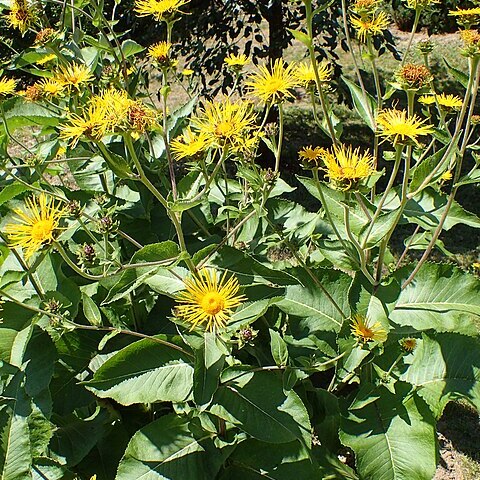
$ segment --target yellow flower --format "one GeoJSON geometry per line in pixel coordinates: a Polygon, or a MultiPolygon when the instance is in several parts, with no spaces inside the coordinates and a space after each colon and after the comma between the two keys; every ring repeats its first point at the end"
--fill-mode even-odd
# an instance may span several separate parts
{"type": "Polygon", "coordinates": [[[425,120],[421,120],[415,115],[408,117],[406,110],[388,109],[380,113],[377,119],[377,125],[379,129],[379,135],[386,138],[394,145],[412,143],[419,145],[417,137],[427,135],[433,133],[433,127],[430,125],[425,125],[425,120]]]}
{"type": "Polygon", "coordinates": [[[6,225],[5,231],[9,238],[12,247],[22,247],[27,260],[45,244],[49,243],[55,239],[56,230],[58,230],[61,217],[64,215],[64,210],[57,205],[53,199],[42,192],[39,197],[30,198],[25,201],[26,212],[20,209],[14,209],[19,223],[10,224],[6,225]]]}
{"type": "Polygon", "coordinates": [[[309,164],[313,164],[318,167],[319,160],[323,157],[321,156],[325,153],[325,149],[317,146],[318,147],[313,148],[310,146],[304,148],[298,152],[300,158],[304,160],[307,166],[312,166],[309,164]]]}
{"type": "Polygon", "coordinates": [[[401,347],[406,353],[410,353],[414,351],[417,345],[417,340],[414,338],[402,338],[399,342],[401,347]]]}
{"type": "Polygon", "coordinates": [[[461,52],[466,56],[476,56],[480,54],[480,32],[477,30],[468,29],[460,31],[460,35],[465,45],[465,49],[461,52]]]}
{"type": "Polygon", "coordinates": [[[227,271],[219,280],[216,270],[202,269],[196,275],[189,278],[184,281],[186,289],[177,296],[177,302],[182,304],[176,307],[176,314],[187,322],[192,324],[191,331],[198,325],[204,326],[205,330],[214,332],[219,329],[224,328],[231,317],[234,308],[238,307],[246,298],[242,295],[238,295],[239,289],[239,284],[237,278],[233,275],[226,279],[227,271]]]}
{"type": "Polygon", "coordinates": [[[179,10],[183,5],[187,4],[189,0],[135,0],[135,12],[140,16],[153,16],[158,21],[170,21],[177,12],[183,13],[179,10]]]}
{"type": "Polygon", "coordinates": [[[58,82],[62,84],[73,88],[79,91],[82,85],[89,82],[93,80],[93,76],[88,67],[77,63],[73,63],[65,67],[61,67],[58,72],[55,78],[58,82]]]}
{"type": "Polygon", "coordinates": [[[353,316],[351,323],[351,330],[352,334],[356,337],[358,341],[365,343],[372,341],[380,342],[382,343],[386,341],[387,337],[387,332],[379,321],[372,324],[367,318],[361,315],[357,314],[353,316]]]}
{"type": "Polygon", "coordinates": [[[373,164],[375,159],[367,152],[360,154],[360,148],[353,150],[351,146],[347,147],[343,145],[339,147],[335,146],[330,150],[323,150],[321,153],[322,159],[325,165],[325,170],[330,180],[334,182],[341,190],[348,190],[356,187],[359,181],[370,176],[375,172],[373,164]]]}
{"type": "Polygon", "coordinates": [[[16,28],[23,34],[33,25],[37,18],[37,15],[34,7],[28,4],[26,0],[13,0],[11,8],[9,12],[6,16],[6,20],[12,28],[16,28]]]}
{"type": "Polygon", "coordinates": [[[90,106],[83,117],[76,114],[70,113],[67,118],[67,123],[61,126],[60,127],[60,137],[68,142],[71,147],[74,148],[82,137],[86,137],[90,139],[100,140],[107,129],[108,125],[106,125],[104,113],[102,111],[90,106]]]}
{"type": "Polygon", "coordinates": [[[358,39],[362,42],[366,42],[368,36],[370,37],[382,34],[382,32],[388,28],[390,24],[390,20],[388,16],[385,12],[381,11],[379,13],[372,15],[366,15],[358,17],[353,16],[349,19],[353,27],[357,32],[358,39]]]}
{"type": "Polygon", "coordinates": [[[244,140],[255,128],[256,115],[253,111],[251,103],[243,101],[231,102],[228,98],[220,102],[207,102],[199,115],[192,119],[192,125],[204,134],[210,145],[216,145],[222,147],[230,147],[234,148],[239,147],[243,144],[244,140]]]}
{"type": "Polygon", "coordinates": [[[463,9],[459,8],[456,10],[450,10],[448,15],[457,17],[461,21],[465,20],[471,24],[472,22],[477,23],[480,17],[480,7],[474,7],[476,8],[463,9]]]}
{"type": "Polygon", "coordinates": [[[45,79],[38,82],[38,86],[44,95],[48,97],[50,96],[53,97],[61,95],[64,91],[65,87],[53,78],[51,79],[45,79]]]}
{"type": "Polygon", "coordinates": [[[463,104],[463,100],[459,97],[454,95],[448,94],[442,94],[436,96],[439,105],[444,108],[448,110],[457,110],[462,108],[463,104]]]}
{"type": "MultiPolygon", "coordinates": [[[[316,83],[316,77],[314,68],[311,62],[306,63],[302,63],[297,66],[294,73],[297,80],[299,84],[302,84],[306,88],[313,87],[316,83]]],[[[330,64],[326,61],[322,61],[318,66],[318,72],[319,80],[321,84],[327,84],[331,81],[333,70],[330,64]]]]}
{"type": "Polygon", "coordinates": [[[225,57],[224,61],[226,65],[236,71],[241,71],[246,65],[250,63],[250,59],[244,54],[238,55],[231,53],[229,56],[225,57]]]}
{"type": "Polygon", "coordinates": [[[168,42],[163,41],[155,44],[150,47],[148,51],[148,55],[152,58],[162,63],[168,60],[169,54],[172,44],[168,42]]]}
{"type": "Polygon", "coordinates": [[[191,159],[195,158],[204,152],[208,148],[209,144],[206,134],[204,132],[196,133],[189,128],[187,128],[182,135],[174,139],[171,143],[171,149],[177,160],[187,159],[191,159]]]}
{"type": "Polygon", "coordinates": [[[445,182],[446,181],[450,181],[453,177],[452,172],[449,170],[447,170],[441,175],[440,180],[445,182]]]}
{"type": "Polygon", "coordinates": [[[252,94],[256,96],[266,103],[277,103],[281,101],[286,97],[295,97],[291,91],[294,87],[298,86],[298,82],[294,73],[295,69],[295,64],[286,65],[282,59],[277,59],[272,67],[260,66],[258,71],[250,76],[249,80],[246,84],[252,94]]]}
{"type": "Polygon", "coordinates": [[[190,69],[185,69],[180,73],[184,76],[189,77],[187,76],[191,76],[195,73],[194,70],[190,69]]]}
{"type": "Polygon", "coordinates": [[[9,79],[4,77],[0,77],[0,97],[13,94],[15,91],[17,83],[17,81],[13,79],[9,79]]]}
{"type": "Polygon", "coordinates": [[[432,105],[436,103],[435,96],[436,95],[423,95],[418,98],[418,101],[424,105],[432,105]]]}

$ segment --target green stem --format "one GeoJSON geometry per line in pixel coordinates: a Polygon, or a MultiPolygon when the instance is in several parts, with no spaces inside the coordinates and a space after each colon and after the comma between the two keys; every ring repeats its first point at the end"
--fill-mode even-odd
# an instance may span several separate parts
{"type": "Polygon", "coordinates": [[[274,173],[278,173],[280,166],[281,153],[282,149],[284,132],[284,115],[282,102],[278,104],[279,112],[279,131],[277,148],[275,158],[275,168],[274,173]]]}
{"type": "Polygon", "coordinates": [[[422,9],[421,8],[417,8],[415,12],[415,16],[414,23],[412,29],[407,46],[406,50],[404,54],[402,62],[402,66],[404,66],[414,38],[419,22],[422,11],[422,9]]]}

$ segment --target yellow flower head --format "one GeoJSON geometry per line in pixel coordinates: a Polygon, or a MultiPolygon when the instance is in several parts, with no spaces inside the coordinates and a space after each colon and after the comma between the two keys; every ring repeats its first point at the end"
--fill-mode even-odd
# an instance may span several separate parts
{"type": "MultiPolygon", "coordinates": [[[[316,76],[314,68],[311,62],[307,63],[302,63],[297,66],[294,73],[298,83],[308,89],[315,86],[316,82],[316,76]]],[[[321,86],[328,85],[332,77],[333,69],[329,63],[323,60],[318,66],[318,75],[321,86]]]]}
{"type": "Polygon", "coordinates": [[[464,43],[465,49],[461,52],[466,56],[475,56],[480,55],[480,32],[477,30],[468,29],[460,31],[460,35],[464,43]]]}
{"type": "Polygon", "coordinates": [[[451,171],[449,170],[447,170],[441,175],[440,180],[444,182],[449,181],[453,178],[453,175],[451,171]]]}
{"type": "Polygon", "coordinates": [[[14,93],[16,89],[17,81],[13,79],[9,79],[4,77],[0,77],[0,97],[10,95],[14,93]]]}
{"type": "Polygon", "coordinates": [[[180,8],[188,3],[189,0],[135,0],[135,11],[140,17],[152,15],[157,21],[170,21],[176,13],[181,13],[180,8]]]}
{"type": "Polygon", "coordinates": [[[148,51],[148,55],[155,60],[161,63],[166,63],[169,59],[169,53],[171,49],[172,45],[170,42],[161,41],[151,46],[148,51]]]}
{"type": "Polygon", "coordinates": [[[82,137],[85,137],[89,139],[100,140],[107,130],[109,126],[106,121],[104,112],[94,106],[90,105],[82,117],[72,113],[68,114],[66,123],[60,126],[60,138],[66,140],[73,149],[82,137]]]}
{"type": "Polygon", "coordinates": [[[406,90],[417,90],[422,88],[428,84],[433,78],[433,77],[429,69],[423,65],[419,65],[411,63],[407,63],[398,70],[396,77],[402,88],[406,90]]]}
{"type": "Polygon", "coordinates": [[[244,295],[239,295],[239,284],[237,278],[232,275],[227,279],[227,272],[225,272],[219,280],[216,271],[204,268],[195,275],[185,280],[185,290],[178,295],[176,301],[181,304],[176,307],[176,315],[191,324],[191,331],[198,325],[204,326],[205,330],[214,332],[225,327],[231,317],[234,308],[238,307],[245,299],[244,295]]]}
{"type": "Polygon", "coordinates": [[[325,153],[325,149],[321,147],[312,148],[312,146],[308,146],[310,147],[305,147],[298,152],[301,160],[303,160],[306,167],[309,168],[313,166],[318,167],[324,153],[325,153]]]}
{"type": "Polygon", "coordinates": [[[419,145],[417,137],[427,135],[433,133],[433,127],[430,125],[425,125],[425,120],[421,120],[415,115],[408,117],[406,110],[388,109],[380,113],[377,119],[377,125],[379,130],[378,134],[388,140],[394,145],[401,144],[414,144],[419,145]]]}
{"type": "Polygon", "coordinates": [[[197,116],[192,119],[192,125],[204,134],[210,145],[235,148],[243,145],[244,140],[255,128],[256,115],[253,111],[252,104],[244,101],[231,102],[228,98],[220,102],[207,102],[204,107],[197,116]]]}
{"type": "Polygon", "coordinates": [[[187,128],[182,135],[174,139],[171,143],[171,149],[174,155],[177,160],[188,159],[194,159],[200,156],[208,148],[209,144],[207,136],[204,132],[196,133],[189,128],[187,128]]]}
{"type": "Polygon", "coordinates": [[[377,13],[372,15],[352,16],[350,19],[351,24],[356,31],[359,40],[364,43],[367,41],[367,38],[382,34],[390,25],[390,20],[388,16],[383,10],[377,13]]]}
{"type": "Polygon", "coordinates": [[[56,232],[59,228],[59,223],[61,218],[64,214],[64,210],[58,206],[52,198],[43,193],[36,197],[27,199],[25,203],[26,211],[19,209],[14,210],[17,216],[18,223],[9,224],[5,226],[5,231],[11,243],[11,247],[21,247],[24,251],[25,257],[27,260],[45,244],[49,243],[55,239],[56,232]]]}
{"type": "Polygon", "coordinates": [[[417,345],[417,340],[414,338],[402,338],[399,342],[401,347],[406,353],[410,353],[414,351],[417,345]]]}
{"type": "Polygon", "coordinates": [[[382,343],[386,341],[387,337],[387,331],[383,327],[380,322],[376,322],[372,324],[367,318],[359,314],[353,316],[351,323],[351,331],[354,336],[359,342],[366,343],[370,341],[374,341],[382,343]]]}
{"type": "Polygon", "coordinates": [[[185,69],[180,73],[184,76],[187,77],[191,76],[195,73],[194,70],[190,69],[185,69]]]}
{"type": "Polygon", "coordinates": [[[232,53],[228,56],[224,58],[224,63],[233,70],[239,72],[248,64],[250,63],[250,59],[244,54],[236,55],[232,53]]]}
{"type": "Polygon", "coordinates": [[[9,12],[6,16],[6,20],[11,27],[19,30],[23,35],[35,22],[37,18],[37,13],[34,7],[28,4],[27,0],[13,0],[11,8],[9,12]]]}
{"type": "Polygon", "coordinates": [[[295,75],[295,64],[286,65],[282,59],[277,59],[272,67],[260,66],[257,72],[252,74],[246,84],[252,94],[266,103],[277,103],[288,97],[294,97],[291,90],[299,84],[295,75]]]}
{"type": "Polygon", "coordinates": [[[64,85],[58,82],[53,78],[51,79],[44,79],[38,82],[38,86],[44,96],[49,97],[55,97],[59,96],[63,94],[65,89],[64,85]]]}
{"type": "Polygon", "coordinates": [[[347,147],[343,145],[339,147],[335,146],[330,150],[323,150],[321,154],[325,166],[325,170],[330,180],[339,188],[343,190],[348,190],[357,187],[359,181],[370,176],[375,173],[374,166],[374,159],[368,152],[360,153],[360,148],[353,150],[351,146],[347,147]]]}
{"type": "Polygon", "coordinates": [[[479,24],[480,18],[480,7],[471,8],[465,9],[458,8],[457,10],[450,10],[448,15],[456,17],[458,23],[468,28],[473,25],[479,24]]]}
{"type": "Polygon", "coordinates": [[[433,105],[436,103],[435,95],[423,95],[418,98],[419,103],[421,103],[428,106],[433,105]]]}
{"type": "Polygon", "coordinates": [[[463,105],[463,101],[460,97],[450,94],[442,94],[436,96],[439,107],[449,111],[452,110],[457,110],[461,109],[463,105]]]}
{"type": "Polygon", "coordinates": [[[93,80],[93,76],[88,67],[77,63],[73,63],[65,67],[60,67],[55,78],[57,82],[64,85],[75,89],[80,91],[80,87],[84,84],[89,82],[93,80]]]}

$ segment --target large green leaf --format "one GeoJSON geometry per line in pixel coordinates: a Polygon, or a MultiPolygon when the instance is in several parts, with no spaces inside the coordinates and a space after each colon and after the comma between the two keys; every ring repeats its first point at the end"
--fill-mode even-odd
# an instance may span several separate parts
{"type": "Polygon", "coordinates": [[[31,412],[31,406],[30,401],[26,394],[22,384],[24,380],[24,373],[20,370],[10,381],[3,392],[3,396],[10,400],[0,402],[0,478],[3,480],[22,480],[31,478],[30,473],[32,462],[32,457],[28,421],[28,417],[31,412]]]}
{"type": "Polygon", "coordinates": [[[350,315],[350,308],[348,304],[348,293],[352,280],[349,276],[339,271],[324,269],[312,270],[321,287],[303,270],[298,269],[293,272],[302,285],[287,286],[285,299],[278,303],[278,308],[291,315],[306,318],[310,331],[339,331],[345,318],[350,315]],[[340,308],[340,312],[333,302],[340,308]]]}
{"type": "Polygon", "coordinates": [[[236,425],[242,430],[259,440],[270,443],[286,443],[298,439],[309,447],[311,443],[311,428],[308,414],[304,405],[296,393],[292,389],[286,394],[283,389],[283,383],[281,377],[271,372],[231,372],[232,378],[216,391],[210,411],[214,414],[236,425]]]}
{"type": "Polygon", "coordinates": [[[177,350],[159,343],[152,339],[145,339],[127,346],[110,358],[96,371],[93,379],[85,384],[87,388],[102,398],[111,398],[124,405],[130,405],[136,403],[150,403],[160,401],[183,402],[190,396],[193,382],[193,369],[190,357],[177,350]]]}
{"type": "Polygon", "coordinates": [[[361,479],[368,480],[425,480],[433,478],[436,468],[436,440],[435,421],[428,407],[423,400],[414,394],[409,396],[409,387],[405,384],[397,383],[396,395],[384,390],[379,398],[342,420],[340,436],[342,442],[354,450],[357,462],[357,469],[361,479]]]}
{"type": "Polygon", "coordinates": [[[210,434],[203,437],[194,436],[189,427],[188,419],[172,415],[167,415],[149,424],[137,432],[132,438],[119,465],[116,480],[211,480],[204,467],[204,458],[205,454],[201,442],[209,440],[210,434]]]}
{"type": "Polygon", "coordinates": [[[450,400],[463,397],[469,400],[480,411],[480,345],[479,340],[460,335],[447,333],[434,336],[424,334],[412,356],[411,363],[401,379],[414,385],[419,393],[429,405],[436,418],[441,415],[445,406],[450,400]]]}
{"type": "Polygon", "coordinates": [[[226,354],[225,348],[221,343],[216,334],[212,332],[205,332],[199,340],[197,348],[195,348],[195,362],[193,392],[194,400],[198,407],[202,407],[207,406],[211,401],[218,386],[220,374],[223,368],[226,354]]]}
{"type": "MultiPolygon", "coordinates": [[[[478,334],[478,324],[480,313],[480,281],[473,276],[451,265],[433,264],[425,264],[420,270],[413,281],[401,292],[390,314],[390,319],[400,325],[413,327],[417,330],[423,330],[434,329],[438,332],[455,332],[473,335],[478,334]]],[[[408,266],[396,272],[394,277],[400,283],[406,279],[414,267],[408,266]]]]}
{"type": "Polygon", "coordinates": [[[356,111],[364,122],[369,126],[372,131],[376,131],[376,127],[373,118],[375,113],[377,109],[377,101],[367,92],[364,93],[360,87],[348,79],[344,76],[342,76],[342,79],[350,90],[356,111]]]}
{"type": "MultiPolygon", "coordinates": [[[[41,127],[57,125],[60,117],[57,114],[37,103],[29,102],[22,98],[8,99],[3,103],[4,115],[5,120],[11,133],[18,128],[29,126],[41,126],[41,127]]],[[[1,131],[5,128],[2,124],[1,131]]]]}

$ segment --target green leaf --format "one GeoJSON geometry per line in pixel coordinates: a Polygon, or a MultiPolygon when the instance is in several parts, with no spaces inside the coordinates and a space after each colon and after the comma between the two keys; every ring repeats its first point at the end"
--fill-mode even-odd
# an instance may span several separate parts
{"type": "Polygon", "coordinates": [[[467,88],[469,81],[469,77],[468,75],[449,64],[449,63],[445,57],[443,59],[448,69],[455,79],[457,79],[464,88],[467,88]]]}
{"type": "Polygon", "coordinates": [[[350,315],[350,308],[348,302],[348,293],[352,280],[348,275],[336,270],[321,269],[311,270],[317,279],[317,283],[303,270],[298,269],[293,272],[302,284],[286,287],[285,299],[278,303],[278,308],[291,315],[306,318],[311,331],[339,331],[345,318],[350,315]]]}
{"type": "Polygon", "coordinates": [[[304,44],[307,48],[310,47],[311,43],[312,43],[310,38],[307,34],[303,32],[298,30],[288,29],[288,30],[294,37],[297,40],[304,44]]]}
{"type": "Polygon", "coordinates": [[[376,480],[424,480],[433,478],[436,468],[436,435],[434,418],[423,400],[415,395],[407,396],[410,388],[404,384],[397,384],[397,390],[395,396],[387,391],[383,391],[380,398],[342,419],[340,438],[343,443],[354,450],[357,458],[357,469],[361,479],[376,480]]]}
{"type": "Polygon", "coordinates": [[[354,106],[357,112],[364,122],[369,126],[372,131],[375,131],[376,127],[374,122],[373,117],[378,107],[376,100],[366,91],[366,98],[363,93],[361,88],[357,85],[344,76],[342,76],[342,79],[345,83],[349,89],[352,96],[354,106]]]}
{"type": "Polygon", "coordinates": [[[96,326],[102,326],[102,321],[101,312],[99,308],[93,300],[87,295],[83,293],[82,296],[83,310],[85,317],[91,325],[96,326]]]}
{"type": "MultiPolygon", "coordinates": [[[[60,117],[47,108],[42,106],[38,103],[29,102],[21,98],[12,98],[3,102],[4,116],[11,134],[18,128],[30,126],[35,126],[42,127],[58,125],[60,117]]],[[[0,131],[3,131],[5,127],[2,124],[0,131]]]]}
{"type": "Polygon", "coordinates": [[[29,190],[29,187],[19,183],[13,183],[3,187],[0,192],[0,205],[1,205],[15,197],[29,190]]]}
{"type": "Polygon", "coordinates": [[[130,480],[134,479],[151,480],[211,480],[204,468],[205,453],[201,443],[208,440],[211,434],[207,434],[203,437],[194,436],[189,427],[189,420],[175,415],[166,415],[144,427],[134,434],[119,465],[116,480],[130,480]]]}
{"type": "Polygon", "coordinates": [[[480,343],[477,339],[451,333],[434,335],[422,334],[422,340],[417,340],[417,346],[409,360],[410,364],[406,372],[400,378],[416,387],[418,394],[427,402],[435,416],[439,419],[448,401],[460,398],[466,398],[480,411],[480,343]]]}
{"type": "Polygon", "coordinates": [[[0,478],[3,480],[24,480],[30,478],[30,474],[32,462],[32,456],[30,442],[30,435],[28,423],[28,417],[31,412],[30,402],[22,385],[24,378],[24,373],[19,371],[10,381],[3,392],[3,396],[13,399],[7,403],[0,406],[0,478]]]}
{"type": "Polygon", "coordinates": [[[145,48],[136,42],[130,39],[128,39],[123,42],[122,43],[121,47],[124,57],[127,58],[141,52],[145,50],[145,48]]]}
{"type": "Polygon", "coordinates": [[[271,372],[231,372],[233,378],[218,389],[214,397],[210,412],[236,425],[242,430],[259,440],[270,443],[286,443],[297,439],[307,446],[311,446],[311,428],[308,414],[304,405],[296,393],[292,390],[285,394],[281,377],[271,372]]]}
{"type": "MultiPolygon", "coordinates": [[[[143,267],[129,268],[123,273],[119,280],[110,290],[106,298],[103,302],[103,305],[107,305],[127,296],[131,292],[141,285],[145,283],[149,277],[160,271],[160,267],[153,265],[143,267]]],[[[160,243],[150,244],[137,251],[132,258],[131,264],[150,262],[159,262],[170,259],[175,259],[179,254],[179,249],[177,244],[171,241],[166,241],[160,243]]]]}
{"type": "Polygon", "coordinates": [[[457,149],[446,146],[425,159],[414,169],[410,186],[410,191],[414,191],[418,189],[427,176],[431,173],[433,169],[437,167],[440,161],[443,157],[448,148],[452,148],[450,154],[443,162],[444,166],[438,170],[437,174],[431,180],[430,184],[437,182],[439,178],[445,171],[450,163],[450,159],[456,154],[457,149]]]}
{"type": "Polygon", "coordinates": [[[59,463],[49,458],[43,457],[39,457],[34,459],[34,463],[32,468],[32,472],[33,480],[74,480],[74,475],[70,472],[63,466],[59,463]]]}
{"type": "MultiPolygon", "coordinates": [[[[433,329],[439,332],[455,332],[470,335],[477,335],[479,330],[477,326],[480,314],[480,281],[475,277],[451,265],[433,264],[427,264],[422,266],[415,278],[400,294],[398,298],[394,303],[394,307],[389,316],[392,321],[403,326],[410,326],[419,331],[433,329]]],[[[394,278],[400,283],[408,277],[414,266],[408,266],[396,272],[394,278]]]]}
{"type": "Polygon", "coordinates": [[[108,359],[96,372],[92,380],[85,383],[86,388],[102,398],[111,398],[123,405],[131,405],[135,403],[151,403],[159,401],[167,401],[180,402],[184,401],[190,396],[193,382],[193,370],[190,357],[179,351],[150,339],[145,339],[127,346],[108,359]]]}
{"type": "Polygon", "coordinates": [[[288,361],[289,356],[287,346],[285,342],[279,333],[275,330],[269,329],[270,336],[271,342],[270,340],[271,352],[274,360],[277,365],[282,366],[286,366],[288,361]]]}
{"type": "Polygon", "coordinates": [[[198,407],[205,407],[209,405],[218,386],[220,375],[224,365],[225,359],[225,348],[220,342],[215,333],[211,332],[205,332],[200,340],[199,348],[195,348],[195,366],[193,378],[193,396],[195,402],[198,407]]]}

